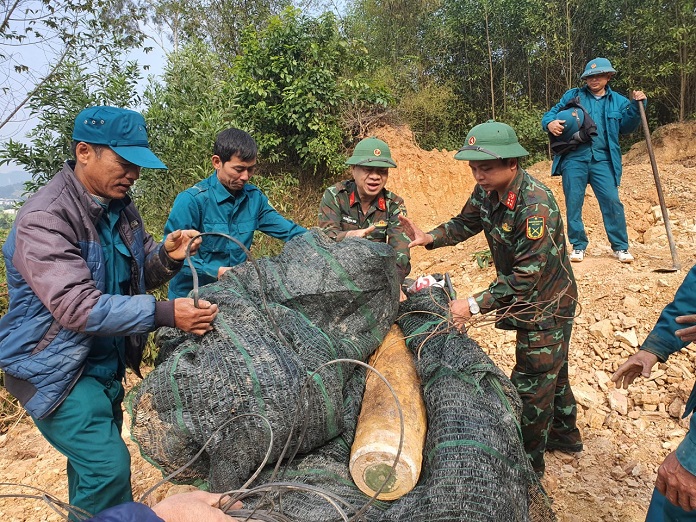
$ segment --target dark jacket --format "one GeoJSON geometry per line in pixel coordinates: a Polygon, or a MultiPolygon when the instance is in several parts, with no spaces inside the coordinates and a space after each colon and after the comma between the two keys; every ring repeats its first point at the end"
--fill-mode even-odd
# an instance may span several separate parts
{"type": "Polygon", "coordinates": [[[150,508],[143,504],[135,502],[130,502],[107,509],[84,522],[165,522],[160,518],[150,508]]]}
{"type": "Polygon", "coordinates": [[[28,199],[19,212],[3,249],[7,273],[9,310],[0,320],[0,367],[5,371],[5,386],[35,418],[43,419],[59,406],[81,374],[95,336],[126,336],[126,364],[137,369],[148,332],[162,325],[173,326],[173,302],[156,302],[154,297],[144,293],[168,281],[182,265],[172,260],[144,229],[142,219],[129,199],[118,221],[119,233],[132,258],[130,287],[126,295],[104,294],[106,272],[103,252],[96,227],[103,210],[74,175],[73,164],[67,163],[50,182],[28,199]]]}

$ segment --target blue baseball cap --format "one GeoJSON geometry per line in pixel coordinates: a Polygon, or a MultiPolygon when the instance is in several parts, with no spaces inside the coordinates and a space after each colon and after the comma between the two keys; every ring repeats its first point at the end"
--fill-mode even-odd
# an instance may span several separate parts
{"type": "Polygon", "coordinates": [[[137,112],[121,108],[106,106],[92,106],[81,111],[76,118],[72,137],[75,141],[98,145],[106,145],[123,159],[141,167],[155,169],[167,169],[166,165],[150,150],[148,140],[145,121],[142,115],[137,112]]]}

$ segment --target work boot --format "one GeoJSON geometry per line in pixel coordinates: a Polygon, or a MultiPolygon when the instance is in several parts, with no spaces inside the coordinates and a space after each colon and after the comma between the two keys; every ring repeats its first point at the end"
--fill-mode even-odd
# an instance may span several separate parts
{"type": "Polygon", "coordinates": [[[634,261],[634,257],[627,251],[629,250],[617,250],[619,251],[614,251],[614,254],[618,259],[621,263],[631,263],[634,261]]]}
{"type": "Polygon", "coordinates": [[[585,250],[577,249],[573,249],[569,257],[570,261],[573,262],[582,262],[584,258],[585,254],[585,250]]]}

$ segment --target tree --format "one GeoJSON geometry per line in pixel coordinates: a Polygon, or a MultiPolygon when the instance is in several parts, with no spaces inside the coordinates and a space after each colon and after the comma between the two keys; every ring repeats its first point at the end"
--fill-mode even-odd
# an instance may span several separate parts
{"type": "Polygon", "coordinates": [[[27,135],[32,144],[11,140],[0,146],[0,165],[13,162],[32,174],[32,181],[27,184],[27,191],[32,192],[48,182],[70,156],[70,146],[75,117],[83,108],[93,105],[113,105],[122,107],[137,106],[140,100],[137,93],[137,84],[140,79],[137,63],[130,62],[123,66],[116,62],[88,70],[85,66],[81,66],[71,60],[66,60],[61,63],[47,80],[38,86],[28,102],[31,113],[36,116],[38,123],[27,135]]]}
{"type": "Polygon", "coordinates": [[[94,0],[87,2],[76,0],[65,0],[58,4],[50,0],[13,0],[2,2],[0,30],[0,73],[2,77],[0,92],[0,130],[11,121],[27,117],[24,108],[29,101],[45,83],[51,80],[67,59],[80,66],[92,65],[103,60],[109,61],[111,54],[140,45],[145,38],[138,25],[145,12],[132,0],[94,0]]]}
{"type": "Polygon", "coordinates": [[[270,20],[267,28],[261,31],[250,29],[245,32],[234,70],[235,100],[238,121],[243,122],[254,136],[265,159],[286,171],[293,171],[319,180],[342,169],[345,161],[343,118],[357,106],[360,110],[376,106],[385,107],[389,101],[385,91],[366,78],[370,70],[366,50],[357,42],[344,38],[340,33],[334,16],[327,13],[315,19],[300,15],[297,10],[288,9],[281,15],[270,20]]]}
{"type": "Polygon", "coordinates": [[[232,88],[232,73],[228,64],[222,63],[219,56],[214,53],[204,41],[191,42],[169,55],[162,82],[152,82],[145,93],[146,114],[151,148],[162,158],[168,167],[167,171],[143,171],[135,189],[140,211],[153,230],[162,231],[174,199],[178,193],[209,175],[212,169],[210,161],[215,135],[229,126],[238,126],[232,88]]]}

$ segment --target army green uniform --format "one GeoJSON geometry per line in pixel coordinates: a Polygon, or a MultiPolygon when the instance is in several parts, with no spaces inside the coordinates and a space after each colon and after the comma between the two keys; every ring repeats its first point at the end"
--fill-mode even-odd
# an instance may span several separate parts
{"type": "Polygon", "coordinates": [[[324,193],[319,210],[318,225],[332,238],[340,241],[344,238],[347,231],[367,228],[373,225],[377,228],[364,238],[379,242],[385,242],[393,247],[396,252],[396,263],[402,282],[410,271],[410,251],[408,247],[410,240],[403,230],[398,218],[399,214],[407,215],[403,199],[395,194],[385,189],[375,199],[366,214],[362,212],[359,196],[353,180],[346,180],[328,188],[324,193]]]}
{"type": "Polygon", "coordinates": [[[537,473],[544,470],[544,453],[547,446],[559,448],[581,448],[579,431],[576,426],[576,404],[568,379],[568,351],[577,296],[577,287],[567,253],[562,220],[557,203],[550,190],[519,167],[505,199],[499,202],[497,191],[487,194],[478,184],[460,214],[431,231],[434,241],[428,248],[433,248],[457,244],[483,231],[487,239],[496,268],[497,278],[486,290],[473,296],[483,313],[497,309],[497,328],[517,330],[516,362],[511,378],[523,402],[522,434],[526,450],[537,473]]]}

